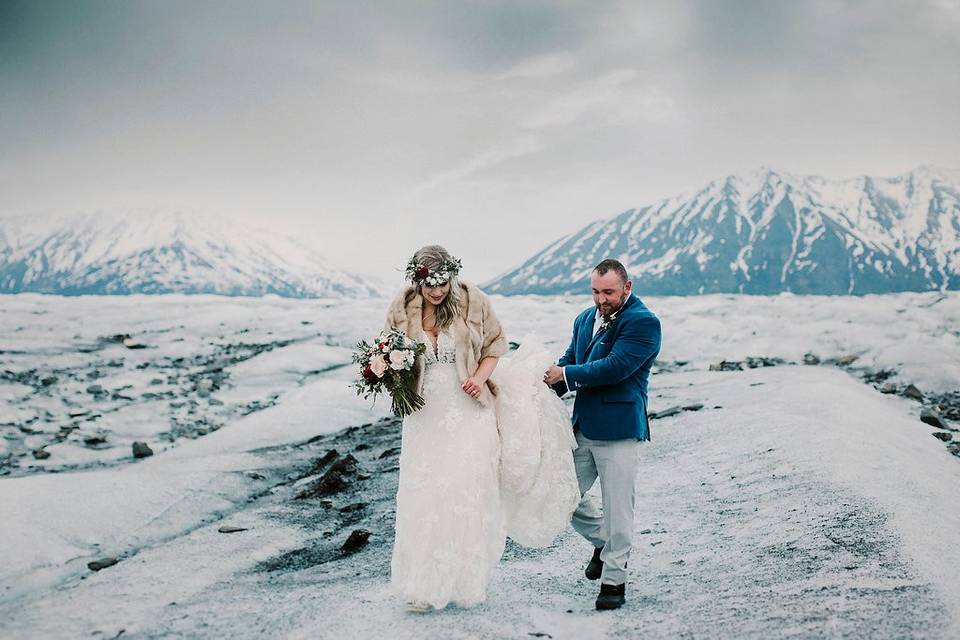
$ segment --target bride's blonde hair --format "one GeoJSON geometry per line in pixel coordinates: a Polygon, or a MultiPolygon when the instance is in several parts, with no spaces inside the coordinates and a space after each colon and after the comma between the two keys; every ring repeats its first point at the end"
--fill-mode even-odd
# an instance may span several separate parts
{"type": "MultiPolygon", "coordinates": [[[[458,277],[455,273],[449,280],[450,287],[448,294],[437,308],[436,315],[436,325],[440,330],[450,326],[459,312],[460,302],[460,289],[458,277]]],[[[440,270],[442,266],[452,260],[451,254],[443,247],[438,245],[428,245],[418,250],[413,257],[418,264],[426,266],[431,270],[440,270]]],[[[415,284],[415,292],[422,295],[423,282],[415,284]]]]}

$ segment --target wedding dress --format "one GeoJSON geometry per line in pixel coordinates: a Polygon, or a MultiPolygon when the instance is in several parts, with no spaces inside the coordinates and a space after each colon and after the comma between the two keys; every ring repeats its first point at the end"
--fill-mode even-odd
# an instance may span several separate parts
{"type": "Polygon", "coordinates": [[[536,338],[528,335],[514,356],[501,359],[493,378],[499,388],[495,408],[483,406],[463,392],[456,368],[453,336],[447,332],[439,333],[436,353],[428,342],[423,393],[424,407],[404,419],[401,446],[399,483],[396,506],[396,532],[391,565],[391,580],[394,590],[408,602],[442,608],[451,602],[466,607],[484,601],[491,573],[504,551],[506,534],[524,546],[548,546],[568,524],[580,498],[572,456],[576,444],[565,405],[542,381],[542,374],[553,360],[536,338]]]}
{"type": "Polygon", "coordinates": [[[438,335],[436,353],[428,341],[423,386],[424,407],[403,419],[399,483],[396,506],[396,532],[391,567],[391,581],[395,590],[407,601],[442,608],[451,602],[465,607],[484,601],[491,571],[503,554],[505,539],[498,479],[499,449],[496,414],[493,407],[485,407],[463,392],[455,363],[455,346],[451,333],[444,331],[438,335]]]}
{"type": "Polygon", "coordinates": [[[581,498],[572,453],[577,446],[566,405],[542,381],[543,373],[555,360],[535,335],[526,335],[514,357],[503,359],[492,377],[498,386],[497,410],[501,449],[500,471],[501,501],[507,535],[522,546],[543,547],[550,545],[558,534],[568,526],[571,517],[581,498]]]}

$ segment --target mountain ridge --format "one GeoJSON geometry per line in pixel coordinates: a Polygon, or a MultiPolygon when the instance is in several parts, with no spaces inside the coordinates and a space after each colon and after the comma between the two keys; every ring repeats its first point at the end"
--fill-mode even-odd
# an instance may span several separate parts
{"type": "Polygon", "coordinates": [[[622,259],[639,290],[652,295],[687,295],[705,293],[780,293],[859,294],[960,288],[960,171],[923,165],[893,178],[866,176],[842,180],[788,173],[764,167],[719,178],[702,187],[597,221],[554,241],[516,267],[484,283],[486,291],[508,295],[583,293],[593,266],[607,256],[622,259]]]}

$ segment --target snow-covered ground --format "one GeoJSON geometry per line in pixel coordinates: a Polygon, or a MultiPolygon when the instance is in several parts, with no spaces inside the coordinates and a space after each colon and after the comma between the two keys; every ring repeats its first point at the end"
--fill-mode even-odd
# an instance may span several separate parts
{"type": "MultiPolygon", "coordinates": [[[[956,501],[960,463],[918,418],[921,403],[880,393],[860,378],[867,372],[891,371],[889,382],[915,384],[927,394],[960,390],[960,295],[952,293],[863,297],[727,296],[645,299],[664,321],[662,369],[651,381],[651,411],[698,401],[706,408],[655,421],[640,478],[636,547],[626,609],[603,617],[591,610],[595,586],[581,577],[586,545],[570,532],[546,551],[509,548],[488,602],[479,609],[416,617],[403,612],[384,587],[388,575],[392,470],[378,458],[355,453],[373,478],[379,498],[351,494],[373,505],[353,520],[330,506],[289,496],[320,451],[310,438],[382,419],[387,403],[371,407],[350,389],[349,348],[378,329],[386,301],[344,302],[173,296],[63,298],[32,295],[0,296],[0,461],[0,552],[0,637],[113,637],[124,628],[123,637],[528,637],[532,633],[584,638],[633,634],[700,637],[844,636],[849,637],[957,637],[960,633],[960,585],[952,569],[960,565],[960,508],[956,501]],[[373,530],[369,548],[341,559],[263,571],[263,562],[344,538],[353,522],[373,530]],[[852,366],[784,366],[720,372],[706,370],[717,361],[761,357],[800,362],[808,352],[824,360],[857,355],[852,366]],[[156,455],[136,461],[129,446],[135,439],[147,443],[156,455]],[[109,555],[121,562],[94,574],[86,563],[109,555]],[[223,523],[249,527],[249,532],[217,533],[223,523]],[[37,460],[31,452],[42,446],[51,456],[37,460]]],[[[512,340],[534,330],[561,352],[575,314],[590,302],[587,297],[493,298],[512,340]]],[[[323,446],[335,447],[348,436],[330,435],[323,446]]]]}

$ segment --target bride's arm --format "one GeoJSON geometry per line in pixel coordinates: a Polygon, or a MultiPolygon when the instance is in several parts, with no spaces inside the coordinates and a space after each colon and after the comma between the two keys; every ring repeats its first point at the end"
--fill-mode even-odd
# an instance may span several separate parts
{"type": "Polygon", "coordinates": [[[481,359],[477,369],[473,375],[463,382],[462,389],[469,395],[475,398],[479,396],[481,389],[497,366],[499,358],[490,356],[481,359]]]}

